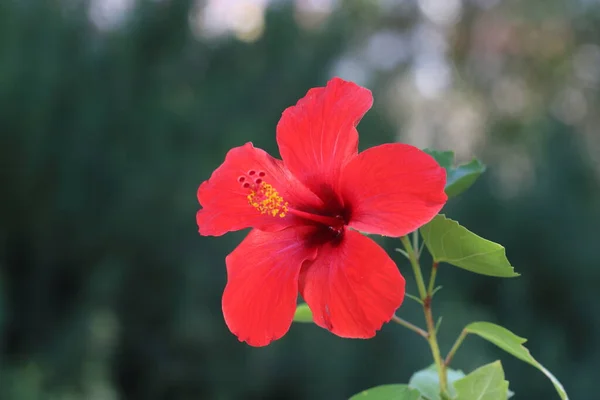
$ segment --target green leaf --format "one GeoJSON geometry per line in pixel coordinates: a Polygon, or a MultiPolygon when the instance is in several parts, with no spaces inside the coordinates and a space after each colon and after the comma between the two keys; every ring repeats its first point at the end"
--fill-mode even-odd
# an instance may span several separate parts
{"type": "Polygon", "coordinates": [[[486,169],[485,165],[477,159],[474,159],[466,164],[461,165],[456,168],[447,170],[447,181],[445,189],[446,192],[449,197],[454,197],[465,191],[473,185],[478,178],[486,169]]]}
{"type": "Polygon", "coordinates": [[[568,400],[568,396],[561,383],[544,367],[536,360],[532,357],[527,348],[522,345],[528,340],[518,336],[502,326],[487,322],[475,322],[466,326],[465,330],[469,333],[475,334],[492,343],[521,360],[537,368],[548,377],[553,384],[557,392],[562,400],[568,400]]]}
{"type": "Polygon", "coordinates": [[[310,309],[307,304],[303,303],[297,306],[293,319],[294,322],[307,323],[311,323],[313,322],[313,318],[312,313],[310,309]]]}
{"type": "Polygon", "coordinates": [[[432,156],[438,163],[442,167],[447,170],[451,168],[453,164],[454,160],[454,151],[442,151],[430,149],[427,148],[422,150],[432,156]]]}
{"type": "Polygon", "coordinates": [[[471,232],[454,221],[441,214],[419,229],[429,251],[436,262],[446,262],[452,265],[480,274],[498,277],[514,277],[519,276],[506,258],[504,247],[498,244],[483,238],[471,232]]]}
{"type": "Polygon", "coordinates": [[[504,379],[504,372],[500,360],[481,367],[470,373],[470,374],[454,383],[457,395],[457,400],[507,400],[509,389],[508,391],[509,382],[504,379]]]}
{"type": "Polygon", "coordinates": [[[434,157],[440,166],[447,170],[447,178],[445,190],[447,195],[450,197],[455,197],[468,189],[486,169],[486,166],[477,159],[474,159],[468,163],[453,167],[454,159],[454,153],[450,151],[439,151],[428,149],[424,149],[425,152],[434,157]]]}
{"type": "MultiPolygon", "coordinates": [[[[425,397],[430,400],[441,400],[440,395],[439,376],[435,365],[431,365],[431,366],[413,374],[409,381],[409,387],[416,389],[425,397]]],[[[449,394],[453,397],[455,396],[455,391],[453,386],[453,382],[464,377],[466,375],[460,370],[447,369],[448,389],[449,394]]]]}
{"type": "Polygon", "coordinates": [[[417,390],[409,388],[408,385],[402,384],[392,384],[388,385],[384,385],[371,388],[357,394],[351,397],[350,400],[419,400],[420,394],[417,390]]]}

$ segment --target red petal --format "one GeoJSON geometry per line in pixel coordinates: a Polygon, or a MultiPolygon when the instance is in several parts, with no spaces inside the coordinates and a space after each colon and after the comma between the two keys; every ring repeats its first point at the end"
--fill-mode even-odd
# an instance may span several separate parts
{"type": "Polygon", "coordinates": [[[317,258],[302,269],[300,281],[300,292],[312,311],[315,323],[341,337],[356,338],[372,338],[383,324],[391,319],[395,311],[402,303],[405,292],[405,281],[394,263],[383,249],[370,239],[354,231],[346,230],[340,243],[329,243],[320,248],[317,258]]]}
{"type": "Polygon", "coordinates": [[[444,188],[446,181],[446,172],[431,156],[412,146],[404,144],[386,144],[371,148],[361,153],[345,167],[341,181],[342,192],[345,204],[350,210],[350,221],[349,226],[361,231],[389,236],[401,236],[413,231],[431,220],[441,209],[447,200],[444,188]]]}
{"type": "Polygon", "coordinates": [[[279,232],[270,233],[257,230],[252,230],[240,245],[226,258],[228,281],[223,296],[222,304],[225,321],[230,330],[241,340],[253,346],[264,346],[281,337],[289,330],[295,310],[298,293],[298,278],[302,263],[306,260],[314,259],[316,255],[316,248],[310,249],[304,246],[304,237],[312,227],[290,228],[279,232]]]}
{"type": "Polygon", "coordinates": [[[282,158],[286,166],[291,172],[316,193],[318,194],[324,184],[330,188],[335,188],[340,169],[346,162],[357,154],[358,134],[355,128],[362,117],[370,108],[373,101],[371,92],[367,89],[335,77],[325,87],[311,89],[296,105],[285,109],[277,127],[277,140],[282,158]]]}
{"type": "Polygon", "coordinates": [[[230,231],[240,230],[249,227],[254,227],[269,231],[274,231],[283,229],[294,224],[296,220],[293,216],[285,213],[282,206],[287,202],[291,205],[301,203],[319,206],[320,200],[287,171],[282,162],[272,157],[264,151],[254,147],[250,142],[243,146],[234,148],[228,152],[223,164],[215,170],[209,180],[202,183],[197,192],[199,202],[203,208],[197,212],[197,222],[200,234],[218,236],[230,231]],[[277,197],[281,202],[280,207],[269,207],[268,212],[261,214],[260,210],[251,205],[248,196],[256,188],[256,179],[260,179],[263,183],[267,183],[275,189],[277,197]],[[244,187],[245,184],[252,184],[249,188],[244,187]]]}

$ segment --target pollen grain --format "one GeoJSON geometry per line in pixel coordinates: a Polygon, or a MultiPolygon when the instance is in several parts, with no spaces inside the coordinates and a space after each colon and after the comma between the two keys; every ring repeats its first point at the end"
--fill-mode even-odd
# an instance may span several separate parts
{"type": "Polygon", "coordinates": [[[255,208],[262,214],[269,214],[274,217],[284,218],[287,214],[289,205],[271,184],[269,184],[261,180],[257,179],[257,183],[255,187],[253,187],[247,197],[248,203],[255,208]]]}

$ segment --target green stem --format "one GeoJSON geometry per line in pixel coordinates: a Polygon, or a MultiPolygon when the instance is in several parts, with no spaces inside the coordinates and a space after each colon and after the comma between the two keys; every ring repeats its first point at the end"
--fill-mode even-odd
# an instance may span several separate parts
{"type": "Polygon", "coordinates": [[[447,366],[449,366],[456,352],[459,348],[466,337],[468,333],[464,330],[463,330],[453,345],[451,349],[447,355],[444,364],[447,366]]]}
{"type": "Polygon", "coordinates": [[[428,294],[432,296],[435,284],[436,275],[437,275],[438,266],[438,262],[434,261],[432,265],[432,269],[428,287],[428,294]]]}
{"type": "Polygon", "coordinates": [[[413,233],[412,242],[413,248],[415,251],[417,260],[421,259],[420,258],[421,253],[419,250],[420,246],[419,245],[419,231],[417,230],[416,229],[413,233]]]}
{"type": "Polygon", "coordinates": [[[428,339],[428,332],[409,322],[401,318],[396,315],[394,315],[391,320],[415,332],[426,339],[428,339]]]}
{"type": "Polygon", "coordinates": [[[418,287],[419,294],[423,302],[427,296],[426,287],[425,289],[424,281],[420,266],[413,248],[409,239],[405,236],[400,238],[402,242],[409,257],[408,257],[414,273],[416,282],[418,287]]]}
{"type": "Polygon", "coordinates": [[[428,340],[430,345],[436,366],[437,366],[440,383],[440,389],[442,394],[445,394],[447,391],[447,378],[445,364],[442,359],[441,354],[437,340],[435,325],[431,308],[431,299],[432,298],[428,297],[424,305],[424,310],[427,327],[429,334],[428,340]]]}
{"type": "MultiPolygon", "coordinates": [[[[441,355],[438,343],[431,305],[431,294],[433,289],[430,279],[430,291],[426,290],[424,281],[420,265],[410,240],[405,236],[400,238],[408,255],[415,277],[420,296],[423,302],[423,307],[428,333],[427,339],[429,343],[436,367],[438,372],[441,396],[443,399],[448,398],[447,391],[447,380],[446,367],[441,355]]],[[[432,277],[435,278],[435,272],[432,270],[432,277]]]]}

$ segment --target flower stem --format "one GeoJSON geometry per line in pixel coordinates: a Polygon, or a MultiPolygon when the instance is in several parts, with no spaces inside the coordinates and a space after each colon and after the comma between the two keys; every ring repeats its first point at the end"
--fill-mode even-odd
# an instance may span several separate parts
{"type": "Polygon", "coordinates": [[[432,294],[437,266],[432,270],[432,276],[429,285],[429,290],[426,289],[419,262],[410,240],[405,236],[400,238],[408,255],[415,277],[420,296],[423,303],[423,307],[428,333],[427,339],[429,343],[431,350],[437,369],[439,377],[440,392],[442,399],[449,398],[447,394],[447,382],[446,365],[442,359],[437,339],[436,330],[431,306],[432,294]]]}
{"type": "Polygon", "coordinates": [[[468,333],[464,329],[460,334],[447,355],[444,364],[447,366],[449,366],[456,352],[459,348],[466,337],[468,333]]]}
{"type": "Polygon", "coordinates": [[[409,322],[401,318],[396,315],[394,315],[391,320],[415,332],[426,339],[428,339],[428,332],[409,322]]]}

